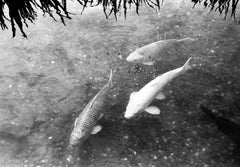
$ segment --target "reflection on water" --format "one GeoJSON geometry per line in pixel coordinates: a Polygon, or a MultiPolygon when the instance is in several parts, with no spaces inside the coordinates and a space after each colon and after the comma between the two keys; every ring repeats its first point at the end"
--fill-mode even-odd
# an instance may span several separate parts
{"type": "MultiPolygon", "coordinates": [[[[240,34],[238,26],[230,21],[224,21],[215,13],[209,13],[200,7],[192,10],[190,2],[180,0],[175,3],[167,2],[159,16],[152,10],[143,8],[140,12],[140,16],[136,15],[134,9],[130,10],[126,20],[121,16],[117,22],[113,17],[106,21],[102,10],[86,10],[83,15],[77,15],[64,26],[60,22],[54,22],[49,18],[40,17],[38,21],[28,29],[28,40],[18,37],[11,39],[10,31],[1,32],[0,47],[0,100],[0,166],[99,166],[160,166],[219,166],[239,166],[239,156],[234,154],[234,144],[208,122],[201,121],[202,112],[197,108],[200,103],[226,110],[225,115],[238,122],[240,121],[239,108],[239,94],[240,90],[238,77],[239,73],[239,44],[240,34]],[[195,68],[190,72],[172,82],[164,91],[167,96],[166,100],[152,102],[162,110],[161,116],[153,116],[145,113],[132,120],[124,120],[123,115],[130,93],[138,90],[144,85],[158,75],[181,65],[186,61],[186,57],[194,56],[192,64],[195,68]],[[89,101],[100,89],[106,83],[110,68],[114,70],[113,87],[106,101],[105,115],[98,123],[104,127],[101,132],[90,137],[81,148],[77,146],[71,151],[67,147],[70,135],[75,119],[89,101]],[[138,47],[164,38],[182,38],[185,37],[192,37],[197,39],[194,45],[178,50],[175,58],[157,63],[153,66],[127,63],[124,59],[138,47]]],[[[76,7],[72,6],[72,10],[76,12],[76,7]]]]}

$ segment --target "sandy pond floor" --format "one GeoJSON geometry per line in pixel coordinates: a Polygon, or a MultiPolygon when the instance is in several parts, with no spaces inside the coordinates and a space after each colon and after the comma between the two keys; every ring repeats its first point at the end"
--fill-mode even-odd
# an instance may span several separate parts
{"type": "MultiPolygon", "coordinates": [[[[40,17],[38,21],[28,29],[28,40],[22,38],[20,34],[13,40],[10,31],[1,31],[0,46],[0,111],[0,167],[31,167],[29,166],[44,167],[61,166],[118,167],[142,166],[147,167],[167,166],[231,167],[240,166],[239,150],[237,150],[231,140],[218,131],[215,126],[198,108],[199,104],[204,104],[213,109],[218,109],[226,117],[240,124],[240,82],[239,78],[240,68],[240,27],[229,18],[226,22],[216,13],[211,13],[199,6],[192,10],[192,4],[186,0],[178,0],[173,3],[169,2],[162,9],[160,15],[150,9],[142,8],[138,17],[133,10],[130,10],[125,21],[122,15],[117,22],[114,18],[106,20],[102,11],[98,8],[86,10],[84,14],[73,16],[72,20],[67,21],[67,28],[59,22],[54,22],[49,18],[40,17]],[[173,81],[165,90],[167,100],[152,102],[163,111],[158,117],[145,114],[128,121],[122,117],[131,92],[138,90],[157,75],[182,65],[190,55],[194,58],[191,64],[194,68],[183,76],[173,81]],[[66,148],[75,118],[94,95],[105,84],[110,68],[114,69],[114,87],[109,95],[104,112],[105,116],[98,122],[103,126],[103,130],[96,135],[90,137],[81,148],[75,148],[72,161],[68,162],[66,158],[67,152],[66,148]],[[186,48],[179,48],[178,52],[166,61],[150,66],[141,65],[137,69],[135,65],[123,60],[128,54],[138,47],[165,38],[181,38],[183,37],[192,37],[198,40],[186,48]]],[[[72,12],[76,12],[77,7],[72,7],[72,12]]]]}

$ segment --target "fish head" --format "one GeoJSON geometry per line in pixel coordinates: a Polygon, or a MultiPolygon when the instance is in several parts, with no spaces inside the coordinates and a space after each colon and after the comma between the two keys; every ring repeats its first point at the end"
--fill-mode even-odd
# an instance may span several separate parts
{"type": "Polygon", "coordinates": [[[139,114],[142,110],[140,106],[136,104],[132,103],[131,104],[131,100],[130,103],[127,105],[126,110],[124,116],[126,119],[130,119],[134,117],[139,114]]]}
{"type": "Polygon", "coordinates": [[[144,56],[138,53],[137,50],[135,51],[129,55],[126,59],[126,61],[131,62],[137,63],[141,62],[144,58],[144,56]]]}
{"type": "Polygon", "coordinates": [[[86,130],[85,130],[81,128],[79,129],[74,129],[72,133],[71,134],[69,144],[70,145],[82,144],[84,140],[88,139],[87,138],[87,134],[86,130]]]}

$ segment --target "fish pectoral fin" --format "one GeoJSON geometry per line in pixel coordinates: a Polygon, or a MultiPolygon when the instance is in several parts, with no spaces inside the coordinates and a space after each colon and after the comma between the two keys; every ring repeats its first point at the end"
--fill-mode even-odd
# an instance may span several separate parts
{"type": "Polygon", "coordinates": [[[147,61],[143,61],[142,64],[151,66],[155,63],[154,62],[149,60],[147,61]]]}
{"type": "Polygon", "coordinates": [[[76,126],[78,119],[77,117],[74,123],[74,128],[76,126]]]}
{"type": "Polygon", "coordinates": [[[102,126],[98,125],[97,126],[96,125],[91,133],[92,134],[97,134],[100,130],[101,132],[102,126]]]}
{"type": "Polygon", "coordinates": [[[155,98],[159,100],[167,99],[166,98],[166,97],[163,92],[159,92],[155,98]]]}
{"type": "Polygon", "coordinates": [[[99,117],[99,121],[104,115],[103,113],[100,113],[99,117]]]}
{"type": "Polygon", "coordinates": [[[134,98],[134,96],[138,93],[136,92],[132,92],[130,96],[130,99],[134,98]]]}
{"type": "Polygon", "coordinates": [[[150,106],[144,109],[146,110],[143,110],[149,113],[149,114],[158,115],[160,114],[160,109],[154,106],[150,106]]]}

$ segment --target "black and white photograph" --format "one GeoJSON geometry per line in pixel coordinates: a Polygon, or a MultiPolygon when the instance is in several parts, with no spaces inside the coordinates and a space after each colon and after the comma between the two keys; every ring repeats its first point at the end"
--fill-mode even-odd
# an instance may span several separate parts
{"type": "Polygon", "coordinates": [[[0,163],[0,167],[240,167],[240,4],[239,0],[0,0],[0,163]]]}

